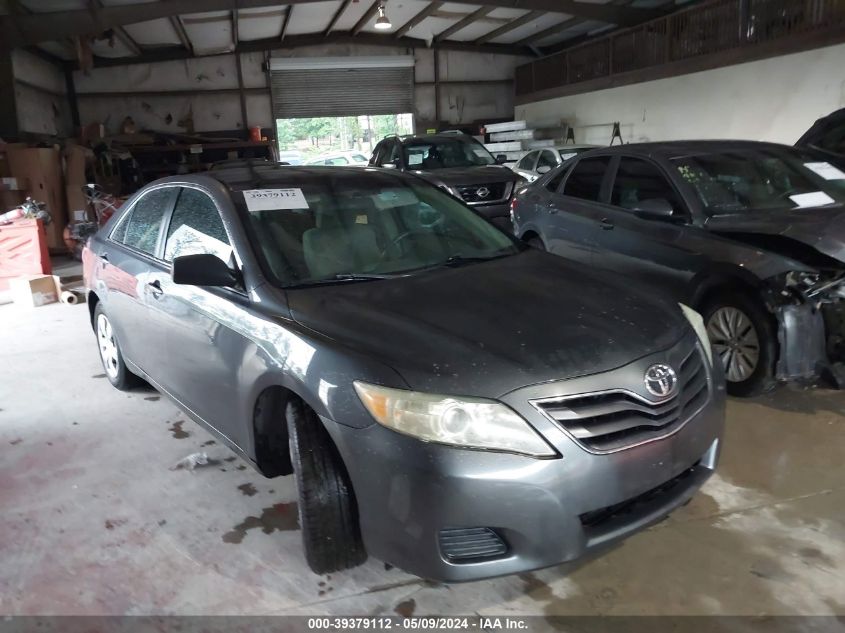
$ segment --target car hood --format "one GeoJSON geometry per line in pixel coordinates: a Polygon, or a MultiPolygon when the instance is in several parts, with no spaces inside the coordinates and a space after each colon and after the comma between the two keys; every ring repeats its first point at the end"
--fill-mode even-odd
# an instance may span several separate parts
{"type": "Polygon", "coordinates": [[[689,328],[677,305],[631,286],[630,280],[618,280],[586,269],[546,253],[532,250],[510,257],[453,268],[440,268],[401,278],[323,286],[287,291],[292,316],[301,324],[395,369],[413,390],[494,398],[526,385],[607,371],[676,343],[689,328]]]}
{"type": "MultiPolygon", "coordinates": [[[[723,234],[747,234],[770,235],[789,238],[811,247],[824,255],[845,263],[845,209],[841,206],[834,207],[808,208],[792,210],[714,216],[708,219],[706,226],[709,230],[723,234]]],[[[758,239],[757,244],[765,248],[765,242],[758,239]]],[[[772,242],[773,250],[777,250],[776,244],[772,242]]]]}
{"type": "Polygon", "coordinates": [[[490,165],[492,166],[440,169],[421,171],[413,171],[414,174],[437,185],[443,184],[448,186],[455,185],[469,185],[508,182],[516,181],[516,174],[508,168],[500,165],[490,165]]]}

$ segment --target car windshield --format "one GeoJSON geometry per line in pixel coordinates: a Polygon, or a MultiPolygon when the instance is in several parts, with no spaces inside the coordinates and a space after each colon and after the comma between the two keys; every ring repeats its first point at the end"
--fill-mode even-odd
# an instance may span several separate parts
{"type": "Polygon", "coordinates": [[[373,174],[365,178],[342,175],[334,175],[312,180],[295,188],[279,183],[278,187],[233,193],[233,198],[248,217],[252,235],[271,272],[282,286],[295,286],[326,282],[351,281],[417,273],[434,267],[453,266],[511,255],[522,249],[515,241],[450,196],[427,184],[373,174]]]}
{"type": "Polygon", "coordinates": [[[409,169],[427,170],[436,169],[469,167],[491,165],[495,164],[495,159],[480,143],[456,139],[451,140],[423,141],[416,141],[405,145],[403,149],[405,161],[409,169]]]}
{"type": "Polygon", "coordinates": [[[694,188],[707,212],[712,215],[828,206],[845,203],[845,174],[817,153],[790,149],[745,150],[687,156],[673,160],[682,178],[694,188]]]}

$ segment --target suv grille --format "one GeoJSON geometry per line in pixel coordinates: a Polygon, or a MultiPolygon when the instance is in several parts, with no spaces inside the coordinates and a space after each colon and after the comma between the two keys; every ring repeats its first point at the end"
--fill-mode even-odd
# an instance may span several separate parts
{"type": "Polygon", "coordinates": [[[701,353],[696,345],[682,362],[678,373],[679,389],[676,395],[666,401],[653,403],[624,390],[612,390],[560,398],[534,403],[539,409],[591,451],[608,452],[632,446],[669,433],[679,428],[703,407],[709,396],[707,374],[701,353]]]}
{"type": "Polygon", "coordinates": [[[511,183],[507,182],[503,183],[492,183],[461,186],[455,187],[464,201],[468,203],[481,204],[499,202],[510,196],[511,183]]]}

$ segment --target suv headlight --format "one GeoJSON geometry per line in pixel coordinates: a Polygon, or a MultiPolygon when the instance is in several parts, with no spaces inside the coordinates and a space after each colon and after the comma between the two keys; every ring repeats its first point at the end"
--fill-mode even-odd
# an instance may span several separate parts
{"type": "Polygon", "coordinates": [[[702,316],[698,312],[686,305],[679,303],[681,310],[695,331],[707,357],[710,366],[712,367],[713,363],[712,353],[712,349],[702,316]]]}
{"type": "Polygon", "coordinates": [[[436,442],[460,447],[492,450],[522,454],[534,457],[552,457],[557,454],[524,419],[503,404],[490,400],[475,398],[458,398],[391,388],[355,381],[354,386],[363,404],[378,423],[399,432],[426,441],[436,442]]]}

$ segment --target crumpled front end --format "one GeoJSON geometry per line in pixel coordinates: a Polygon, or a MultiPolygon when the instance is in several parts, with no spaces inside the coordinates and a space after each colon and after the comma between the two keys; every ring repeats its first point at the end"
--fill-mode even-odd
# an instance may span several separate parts
{"type": "Polygon", "coordinates": [[[777,378],[781,380],[811,380],[826,373],[840,388],[845,388],[845,270],[835,271],[791,272],[769,279],[769,303],[778,321],[780,354],[776,370],[777,378]]]}

